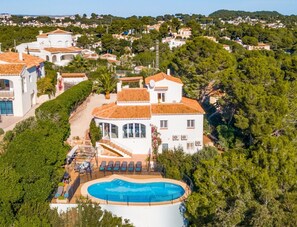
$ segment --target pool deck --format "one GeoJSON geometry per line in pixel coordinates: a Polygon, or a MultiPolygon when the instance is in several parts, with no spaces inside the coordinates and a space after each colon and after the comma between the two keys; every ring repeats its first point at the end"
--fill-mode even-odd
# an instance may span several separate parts
{"type": "Polygon", "coordinates": [[[112,175],[98,179],[87,182],[80,186],[82,187],[77,189],[80,190],[82,196],[89,199],[94,202],[101,203],[99,204],[117,205],[134,206],[163,205],[170,204],[179,203],[183,201],[187,198],[190,193],[190,190],[188,186],[183,182],[171,179],[159,177],[160,176],[142,175],[133,175],[131,176],[114,174],[112,175]],[[109,182],[115,179],[119,179],[131,182],[138,183],[164,182],[173,183],[181,186],[185,191],[185,193],[180,197],[176,199],[171,201],[143,203],[135,202],[116,202],[99,199],[94,197],[89,194],[87,190],[89,186],[96,183],[105,182],[109,182]]]}

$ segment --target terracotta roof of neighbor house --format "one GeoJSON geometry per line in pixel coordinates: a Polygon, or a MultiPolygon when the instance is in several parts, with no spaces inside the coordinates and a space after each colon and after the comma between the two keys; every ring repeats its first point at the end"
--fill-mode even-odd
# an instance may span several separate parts
{"type": "Polygon", "coordinates": [[[46,33],[48,34],[72,34],[72,32],[64,31],[66,30],[57,29],[51,32],[46,33]]]}
{"type": "Polygon", "coordinates": [[[47,33],[43,33],[36,36],[38,38],[47,38],[48,34],[47,33]]]}
{"type": "Polygon", "coordinates": [[[155,82],[160,81],[164,79],[165,79],[178,83],[183,84],[181,80],[179,78],[171,76],[172,75],[168,75],[162,72],[157,74],[156,74],[152,76],[150,76],[146,78],[145,79],[145,84],[149,84],[151,80],[154,80],[155,82]]]}
{"type": "Polygon", "coordinates": [[[26,65],[24,64],[0,64],[0,75],[5,75],[9,76],[7,75],[13,76],[20,75],[23,70],[24,69],[26,65]]]}
{"type": "Polygon", "coordinates": [[[125,82],[138,82],[144,78],[140,76],[138,77],[125,77],[119,78],[120,81],[125,82]]]}
{"type": "Polygon", "coordinates": [[[150,106],[149,105],[145,106],[119,106],[114,103],[109,104],[99,107],[95,108],[91,114],[95,117],[106,119],[149,119],[151,116],[150,106]]]}
{"type": "Polygon", "coordinates": [[[3,52],[5,53],[0,53],[0,61],[3,61],[9,63],[23,63],[27,65],[27,68],[30,68],[34,66],[38,66],[40,63],[44,62],[44,60],[38,57],[30,55],[23,53],[23,61],[19,60],[19,53],[11,52],[3,52]]]}
{"type": "Polygon", "coordinates": [[[66,78],[79,78],[86,77],[86,74],[84,73],[63,73],[62,72],[61,77],[66,78]]]}
{"type": "Polygon", "coordinates": [[[117,96],[117,100],[121,102],[137,102],[146,101],[146,102],[150,101],[150,97],[148,92],[147,89],[143,88],[129,88],[127,89],[123,89],[122,91],[118,92],[117,96]]]}
{"type": "Polygon", "coordinates": [[[44,48],[44,50],[45,50],[52,53],[70,53],[77,52],[81,52],[81,49],[76,47],[72,47],[60,48],[56,48],[50,47],[48,48],[44,48]]]}

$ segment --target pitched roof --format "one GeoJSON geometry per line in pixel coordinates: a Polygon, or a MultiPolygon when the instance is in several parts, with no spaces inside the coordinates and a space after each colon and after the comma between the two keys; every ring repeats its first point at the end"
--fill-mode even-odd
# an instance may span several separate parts
{"type": "Polygon", "coordinates": [[[3,61],[9,63],[22,63],[26,64],[27,68],[30,68],[34,66],[38,66],[40,63],[44,62],[44,60],[38,57],[30,55],[23,53],[22,52],[23,60],[24,61],[19,60],[19,53],[11,52],[3,52],[5,53],[0,53],[0,61],[3,61]]]}
{"type": "Polygon", "coordinates": [[[205,113],[203,109],[197,101],[195,100],[183,97],[181,103],[166,103],[152,104],[152,109],[151,107],[152,113],[153,115],[172,114],[180,115],[183,114],[203,114],[205,113]]]}
{"type": "Polygon", "coordinates": [[[45,50],[52,53],[70,53],[77,52],[81,52],[81,49],[76,47],[72,47],[58,48],[48,47],[50,48],[44,48],[44,50],[45,50]]]}
{"type": "Polygon", "coordinates": [[[72,32],[64,31],[66,30],[57,29],[51,32],[46,33],[48,34],[72,34],[72,32]]]}
{"type": "Polygon", "coordinates": [[[149,84],[151,80],[154,80],[155,82],[160,81],[164,79],[165,79],[181,84],[183,84],[181,80],[179,78],[171,76],[172,75],[168,75],[162,72],[157,74],[156,74],[152,76],[150,76],[146,78],[145,79],[145,84],[149,84]]]}
{"type": "Polygon", "coordinates": [[[199,112],[200,113],[204,114],[205,112],[201,106],[196,100],[184,97],[182,97],[182,103],[187,106],[193,108],[199,112]]]}
{"type": "Polygon", "coordinates": [[[62,73],[61,76],[63,78],[77,78],[86,77],[86,74],[84,73],[62,73]]]}
{"type": "Polygon", "coordinates": [[[127,89],[123,89],[122,91],[118,92],[117,96],[117,100],[121,102],[129,102],[129,101],[133,102],[150,101],[150,97],[148,92],[147,89],[143,88],[129,88],[127,89]]]}
{"type": "Polygon", "coordinates": [[[9,76],[7,75],[13,76],[20,75],[23,70],[24,69],[26,65],[24,64],[0,64],[0,75],[5,75],[9,76]]]}
{"type": "Polygon", "coordinates": [[[151,116],[150,106],[149,105],[145,106],[119,106],[114,103],[109,104],[99,107],[95,108],[91,114],[95,117],[106,119],[149,119],[151,116]]]}

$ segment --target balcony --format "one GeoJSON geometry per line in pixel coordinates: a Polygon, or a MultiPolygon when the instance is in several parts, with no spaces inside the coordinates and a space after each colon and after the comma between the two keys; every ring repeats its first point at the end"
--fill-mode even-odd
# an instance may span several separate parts
{"type": "Polygon", "coordinates": [[[6,98],[4,99],[14,98],[14,91],[12,90],[0,90],[0,98],[2,99],[6,98]]]}

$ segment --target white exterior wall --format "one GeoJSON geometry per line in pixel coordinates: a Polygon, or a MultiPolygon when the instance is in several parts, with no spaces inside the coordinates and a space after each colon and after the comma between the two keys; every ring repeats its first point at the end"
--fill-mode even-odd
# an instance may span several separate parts
{"type": "Polygon", "coordinates": [[[77,84],[83,81],[87,80],[87,77],[75,77],[71,78],[63,78],[63,82],[66,83],[77,84]]]}
{"type": "MultiPolygon", "coordinates": [[[[187,226],[187,222],[185,220],[183,216],[184,208],[182,203],[177,203],[173,204],[164,205],[142,206],[138,206],[108,205],[100,204],[101,208],[105,210],[109,211],[123,219],[129,219],[132,224],[137,227],[182,227],[187,226]]],[[[77,204],[59,204],[53,203],[49,205],[51,209],[57,209],[58,213],[60,214],[72,208],[78,207],[77,204]]]]}
{"type": "Polygon", "coordinates": [[[156,84],[154,88],[150,88],[148,85],[148,90],[150,94],[150,102],[153,103],[158,103],[158,93],[165,93],[165,103],[177,103],[181,102],[182,96],[182,84],[176,83],[165,79],[154,83],[156,84]],[[155,91],[156,86],[157,87],[168,87],[168,90],[164,91],[155,91]]]}
{"type": "Polygon", "coordinates": [[[48,37],[48,42],[50,43],[50,47],[71,47],[73,43],[72,35],[70,34],[49,34],[48,37]]]}
{"type": "MultiPolygon", "coordinates": [[[[10,80],[13,84],[11,90],[15,91],[14,92],[14,99],[12,100],[13,108],[13,115],[18,117],[23,116],[30,110],[32,106],[36,104],[37,96],[37,75],[36,68],[34,67],[29,68],[31,69],[25,69],[22,74],[20,77],[20,75],[14,76],[1,76],[0,79],[10,80]],[[26,89],[24,86],[24,94],[22,91],[22,77],[26,82],[25,81],[26,89]],[[30,75],[31,77],[31,83],[30,80],[30,75]]],[[[43,63],[41,67],[41,72],[45,72],[44,71],[43,63]]],[[[44,73],[41,75],[44,76],[44,73]]]]}
{"type": "Polygon", "coordinates": [[[99,123],[109,123],[118,126],[118,138],[109,138],[111,142],[121,146],[122,148],[126,149],[134,154],[149,154],[149,153],[151,146],[151,128],[150,123],[152,122],[148,119],[149,120],[124,119],[126,120],[106,120],[95,118],[96,125],[99,126],[99,123]],[[129,124],[130,123],[135,123],[144,124],[146,127],[146,137],[144,138],[123,138],[124,133],[123,131],[123,127],[125,124],[129,124]]]}
{"type": "Polygon", "coordinates": [[[198,115],[153,115],[151,120],[153,125],[157,126],[159,132],[161,136],[162,143],[159,148],[159,152],[162,152],[162,144],[168,144],[168,148],[171,149],[177,148],[181,146],[185,152],[190,153],[194,153],[198,150],[202,149],[203,143],[203,114],[198,115]],[[168,129],[160,129],[160,120],[168,120],[168,129]],[[195,120],[195,128],[187,128],[187,120],[195,120]],[[194,149],[190,150],[187,149],[187,143],[192,143],[190,142],[194,143],[194,149]],[[181,135],[184,135],[188,138],[185,140],[181,140],[181,135]],[[178,136],[179,139],[175,141],[173,140],[172,136],[178,136]],[[195,146],[195,141],[200,141],[200,146],[195,146]]]}

